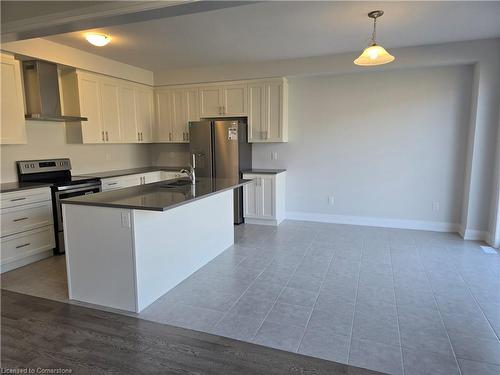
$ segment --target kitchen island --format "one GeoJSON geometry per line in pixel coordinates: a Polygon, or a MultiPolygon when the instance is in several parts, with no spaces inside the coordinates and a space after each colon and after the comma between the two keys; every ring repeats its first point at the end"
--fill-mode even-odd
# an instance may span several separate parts
{"type": "Polygon", "coordinates": [[[75,300],[128,311],[139,312],[232,245],[234,241],[233,210],[233,190],[249,182],[244,180],[199,178],[194,186],[184,179],[149,184],[63,200],[63,215],[64,219],[69,298],[75,300]]]}

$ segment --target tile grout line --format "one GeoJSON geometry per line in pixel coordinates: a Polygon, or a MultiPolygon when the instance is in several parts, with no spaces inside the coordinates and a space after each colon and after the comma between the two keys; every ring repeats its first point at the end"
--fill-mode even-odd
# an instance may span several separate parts
{"type": "MultiPolygon", "coordinates": [[[[224,312],[221,318],[213,325],[213,329],[215,329],[219,323],[223,320],[235,305],[240,301],[243,296],[257,280],[264,272],[270,265],[271,264],[274,257],[273,257],[267,266],[263,268],[263,269],[257,276],[248,286],[241,294],[234,303],[230,306],[228,310],[224,312]]],[[[244,260],[248,258],[249,257],[245,257],[242,261],[240,261],[236,267],[240,265],[244,260]]],[[[275,231],[271,233],[274,233],[278,231],[275,231]]],[[[257,249],[259,248],[254,248],[257,249]]]]}
{"type": "Polygon", "coordinates": [[[458,270],[458,274],[466,286],[467,290],[474,300],[475,302],[478,306],[483,316],[486,320],[487,321],[490,328],[497,339],[497,341],[500,341],[500,337],[499,336],[491,324],[490,320],[488,318],[484,312],[482,307],[481,306],[481,305],[475,296],[472,292],[469,285],[465,280],[463,277],[462,273],[458,270]]]}
{"type": "MultiPolygon", "coordinates": [[[[396,292],[396,285],[394,273],[394,269],[392,253],[392,246],[389,239],[389,253],[391,266],[391,270],[393,283],[393,290],[396,313],[397,326],[399,342],[401,357],[401,363],[402,367],[403,375],[406,373],[404,357],[400,326],[399,315],[399,309],[397,301],[396,292]]],[[[413,244],[416,250],[416,246],[415,243],[413,244]]],[[[412,238],[412,242],[416,241],[412,238]]]]}
{"type": "MultiPolygon", "coordinates": [[[[311,318],[315,307],[324,284],[328,273],[328,271],[335,256],[332,256],[332,257],[328,263],[328,266],[322,279],[322,281],[317,295],[313,305],[312,306],[311,311],[307,320],[304,331],[300,339],[297,347],[295,351],[297,354],[299,350],[304,338],[311,318]]],[[[314,240],[314,238],[312,242],[311,243],[311,247],[314,240]]],[[[318,233],[316,236],[317,237],[318,233]]]]}
{"type": "MultiPolygon", "coordinates": [[[[276,304],[279,298],[287,287],[291,279],[300,265],[300,261],[293,271],[293,272],[291,276],[287,281],[278,295],[274,301],[271,307],[264,317],[263,321],[262,322],[259,326],[254,335],[252,336],[251,340],[252,344],[258,333],[262,327],[265,321],[276,304]]],[[[310,241],[310,243],[306,249],[303,256],[302,257],[302,261],[307,253],[307,252],[311,247],[314,239],[316,236],[310,241]]]]}
{"type": "Polygon", "coordinates": [[[364,238],[363,237],[362,242],[361,251],[358,266],[357,279],[356,284],[356,288],[352,318],[351,327],[349,335],[349,344],[348,349],[347,364],[349,365],[350,361],[353,336],[353,331],[356,311],[357,301],[358,301],[359,285],[360,282],[361,264],[363,252],[365,251],[365,245],[366,239],[364,238]]]}
{"type": "Polygon", "coordinates": [[[421,260],[420,250],[420,246],[417,246],[417,254],[421,262],[424,273],[431,288],[433,299],[437,310],[440,317],[441,323],[443,327],[449,342],[453,355],[456,364],[458,369],[458,374],[462,375],[462,372],[453,346],[450,337],[440,310],[437,301],[434,290],[426,268],[424,264],[421,260]]]}

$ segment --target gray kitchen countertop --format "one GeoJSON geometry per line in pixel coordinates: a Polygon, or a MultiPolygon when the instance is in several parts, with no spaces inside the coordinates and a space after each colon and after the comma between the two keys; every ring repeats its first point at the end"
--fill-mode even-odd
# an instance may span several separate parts
{"type": "Polygon", "coordinates": [[[74,197],[61,200],[62,204],[69,204],[93,206],[144,210],[155,211],[165,211],[226,190],[231,190],[251,182],[250,180],[215,178],[199,178],[195,185],[189,185],[173,187],[167,185],[173,181],[187,180],[184,178],[174,180],[164,181],[121,189],[94,194],[74,197]]]}
{"type": "Polygon", "coordinates": [[[175,167],[153,166],[149,166],[147,167],[142,167],[126,169],[106,171],[100,172],[79,174],[79,176],[91,177],[102,178],[100,179],[107,178],[117,177],[136,174],[160,171],[178,172],[182,169],[187,167],[175,167]]]}

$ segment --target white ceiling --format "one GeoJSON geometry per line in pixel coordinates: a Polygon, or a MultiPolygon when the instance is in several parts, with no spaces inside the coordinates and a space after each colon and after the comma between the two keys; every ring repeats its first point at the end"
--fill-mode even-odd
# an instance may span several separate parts
{"type": "Polygon", "coordinates": [[[366,15],[370,10],[383,9],[386,14],[378,22],[378,42],[388,48],[500,37],[500,2],[346,2],[284,2],[280,1],[249,4],[236,7],[145,22],[103,28],[98,30],[114,37],[108,46],[100,48],[89,45],[83,38],[83,31],[47,37],[51,40],[133,65],[155,71],[173,68],[260,61],[323,55],[346,52],[358,52],[364,47],[371,32],[372,24],[366,15]]]}

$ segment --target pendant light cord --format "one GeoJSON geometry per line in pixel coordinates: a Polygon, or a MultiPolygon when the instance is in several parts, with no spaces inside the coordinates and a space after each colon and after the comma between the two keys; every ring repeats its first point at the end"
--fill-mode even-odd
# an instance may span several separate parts
{"type": "Polygon", "coordinates": [[[374,22],[372,36],[372,45],[376,45],[376,27],[377,17],[374,17],[374,22]]]}

